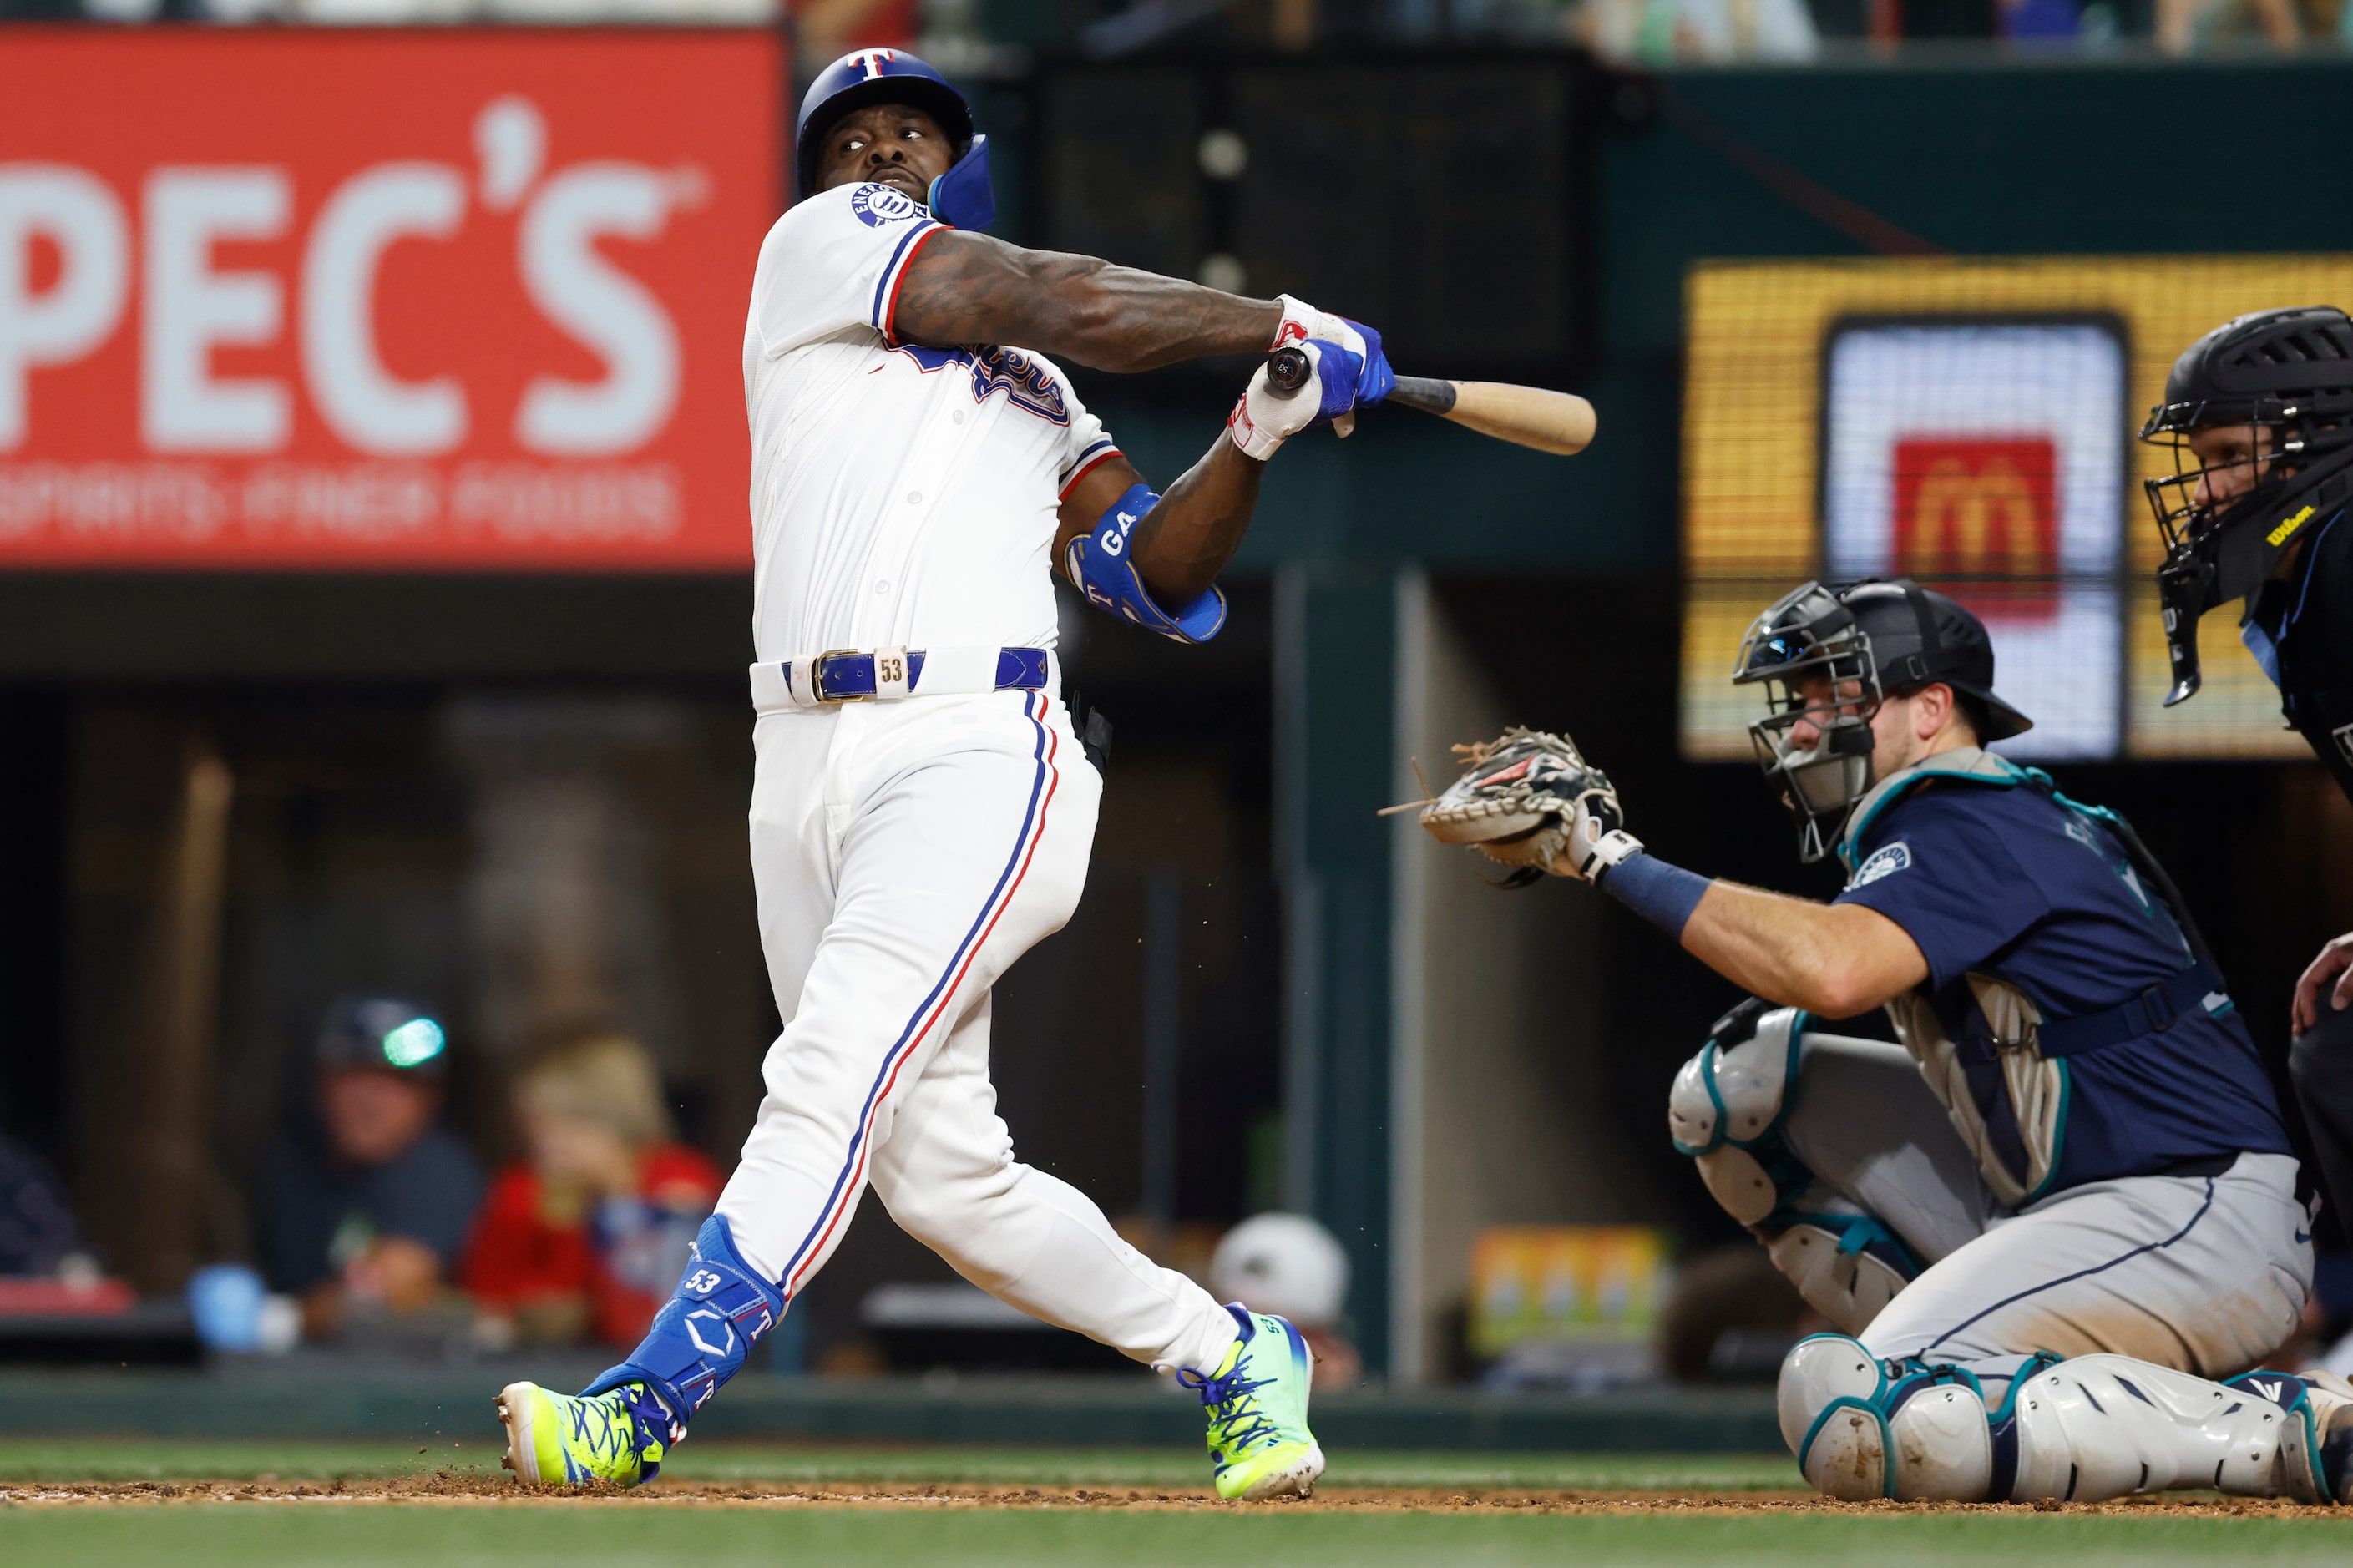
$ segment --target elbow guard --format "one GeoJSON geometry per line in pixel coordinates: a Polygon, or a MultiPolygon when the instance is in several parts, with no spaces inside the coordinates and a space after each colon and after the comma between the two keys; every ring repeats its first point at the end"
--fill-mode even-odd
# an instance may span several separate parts
{"type": "Polygon", "coordinates": [[[1096,607],[1175,640],[1190,644],[1207,642],[1222,629],[1228,606],[1220,590],[1213,585],[1187,605],[1167,612],[1152,598],[1127,552],[1131,531],[1161,498],[1144,484],[1136,484],[1124,492],[1089,531],[1073,539],[1065,551],[1065,573],[1096,607]]]}

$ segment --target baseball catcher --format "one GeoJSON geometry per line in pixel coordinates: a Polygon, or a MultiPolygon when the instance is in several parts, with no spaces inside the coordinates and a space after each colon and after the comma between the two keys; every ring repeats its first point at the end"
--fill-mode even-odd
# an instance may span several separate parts
{"type": "Polygon", "coordinates": [[[1827,906],[1705,878],[1666,862],[1630,833],[1610,783],[1561,738],[1518,731],[1473,752],[1471,771],[1424,813],[1432,831],[1511,865],[1593,883],[1750,993],[1679,1073],[1670,1095],[1670,1133],[1715,1195],[1837,1330],[1799,1342],[1778,1376],[1780,1427],[1810,1483],[1841,1499],[2090,1500],[2187,1485],[2332,1502],[2353,1492],[2353,1383],[2249,1372],[2295,1330],[2311,1282],[2310,1216],[2274,1089],[2219,972],[2167,877],[2123,820],[1984,748],[2031,725],[1994,691],[1994,653],[1982,624],[1959,604],[1905,580],[1831,588],[1809,582],[1767,608],[1748,630],[1733,679],[1767,694],[1767,713],[1750,727],[1762,769],[1796,816],[1803,859],[1836,854],[1850,878],[1827,906]],[[1834,1024],[1884,1006],[1901,1045],[1841,1037],[1834,1024]]]}

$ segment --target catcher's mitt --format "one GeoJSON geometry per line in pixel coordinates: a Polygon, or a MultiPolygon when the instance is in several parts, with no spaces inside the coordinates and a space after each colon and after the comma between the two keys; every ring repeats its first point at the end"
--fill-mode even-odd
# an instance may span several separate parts
{"type": "Polygon", "coordinates": [[[1517,888],[1533,883],[1551,869],[1568,838],[1580,802],[1606,832],[1622,826],[1622,811],[1608,777],[1585,761],[1569,737],[1514,726],[1493,742],[1454,746],[1455,755],[1469,765],[1463,775],[1422,808],[1419,821],[1440,842],[1471,846],[1496,863],[1514,868],[1501,886],[1517,888]]]}

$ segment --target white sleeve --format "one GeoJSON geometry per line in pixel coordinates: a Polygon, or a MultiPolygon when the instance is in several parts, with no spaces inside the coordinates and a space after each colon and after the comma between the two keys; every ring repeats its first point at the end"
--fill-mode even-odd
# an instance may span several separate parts
{"type": "Polygon", "coordinates": [[[1068,414],[1060,461],[1057,495],[1066,495],[1085,473],[1108,458],[1122,455],[1101,420],[1084,406],[1067,377],[1056,366],[1053,372],[1061,384],[1068,414]]]}
{"type": "Polygon", "coordinates": [[[933,220],[924,207],[893,187],[871,184],[836,187],[802,201],[779,217],[764,242],[755,276],[751,318],[764,353],[771,357],[853,327],[868,327],[895,344],[891,321],[908,265],[924,242],[944,226],[933,220]]]}

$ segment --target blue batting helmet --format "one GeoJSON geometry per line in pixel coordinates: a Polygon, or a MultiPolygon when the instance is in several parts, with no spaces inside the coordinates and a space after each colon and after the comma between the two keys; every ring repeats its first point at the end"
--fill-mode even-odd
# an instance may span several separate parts
{"type": "Polygon", "coordinates": [[[903,50],[871,48],[849,52],[816,76],[803,98],[797,124],[796,151],[800,195],[814,193],[820,143],[836,121],[855,110],[877,102],[904,103],[928,113],[947,132],[959,162],[971,150],[976,129],[968,103],[940,72],[920,58],[903,50]]]}

